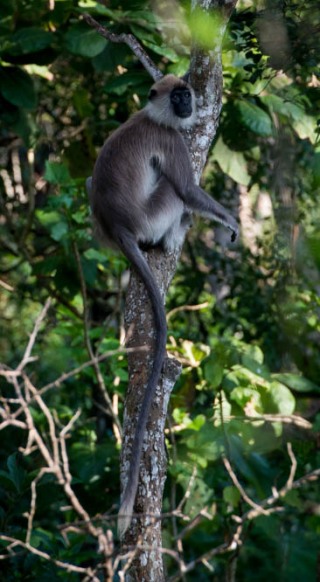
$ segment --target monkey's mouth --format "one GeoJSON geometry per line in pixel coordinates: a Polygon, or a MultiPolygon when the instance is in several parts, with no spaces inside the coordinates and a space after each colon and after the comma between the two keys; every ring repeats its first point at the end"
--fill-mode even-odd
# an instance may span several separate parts
{"type": "Polygon", "coordinates": [[[191,116],[192,114],[192,110],[188,110],[184,111],[180,111],[178,115],[181,118],[187,118],[191,116]]]}

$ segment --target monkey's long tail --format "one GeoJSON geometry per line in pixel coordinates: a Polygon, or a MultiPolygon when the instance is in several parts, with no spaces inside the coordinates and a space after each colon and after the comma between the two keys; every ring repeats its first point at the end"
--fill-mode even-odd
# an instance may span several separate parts
{"type": "Polygon", "coordinates": [[[127,231],[123,231],[117,237],[119,246],[130,261],[145,285],[149,295],[153,310],[156,332],[155,351],[152,370],[147,385],[140,411],[131,452],[130,466],[126,486],[123,493],[121,505],[118,516],[118,534],[121,539],[131,523],[134,504],[138,486],[140,465],[142,454],[142,450],[146,428],[151,406],[159,380],[166,352],[166,344],[167,332],[165,310],[163,304],[163,300],[153,274],[133,235],[127,231]]]}

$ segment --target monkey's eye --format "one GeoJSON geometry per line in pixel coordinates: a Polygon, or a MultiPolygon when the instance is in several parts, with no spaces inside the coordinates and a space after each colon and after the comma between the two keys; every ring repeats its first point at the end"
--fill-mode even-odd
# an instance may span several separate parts
{"type": "Polygon", "coordinates": [[[157,91],[155,89],[151,89],[149,93],[148,98],[149,100],[153,98],[157,95],[157,91]]]}
{"type": "Polygon", "coordinates": [[[190,91],[185,91],[184,93],[187,98],[190,98],[191,96],[191,95],[190,91]]]}
{"type": "Polygon", "coordinates": [[[175,93],[171,95],[171,102],[177,104],[178,102],[179,104],[181,100],[181,96],[177,93],[175,93]]]}

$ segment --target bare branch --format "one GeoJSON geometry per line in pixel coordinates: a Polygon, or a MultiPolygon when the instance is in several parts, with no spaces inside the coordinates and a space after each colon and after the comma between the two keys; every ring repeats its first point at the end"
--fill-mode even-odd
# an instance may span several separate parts
{"type": "Polygon", "coordinates": [[[86,13],[82,16],[88,25],[96,29],[99,34],[108,40],[114,43],[123,43],[127,44],[150,75],[155,81],[160,79],[164,74],[158,68],[143,48],[134,35],[122,33],[123,34],[116,34],[111,32],[99,23],[87,13],[86,13]]]}
{"type": "Polygon", "coordinates": [[[177,512],[181,512],[184,505],[189,498],[193,487],[197,472],[197,470],[196,466],[194,466],[192,472],[192,474],[189,481],[187,489],[177,508],[177,512]]]}
{"type": "Polygon", "coordinates": [[[113,420],[113,430],[117,443],[121,443],[122,428],[118,416],[114,411],[112,401],[107,390],[102,373],[101,372],[99,364],[94,353],[89,333],[90,329],[90,323],[89,310],[86,285],[83,273],[79,251],[76,243],[73,241],[73,248],[76,260],[80,281],[83,303],[83,320],[85,344],[93,365],[100,393],[103,399],[107,409],[113,420]]]}
{"type": "Polygon", "coordinates": [[[0,539],[9,542],[8,552],[13,550],[16,546],[21,547],[29,551],[29,552],[42,558],[69,572],[73,572],[90,575],[90,580],[98,580],[98,578],[94,577],[94,571],[90,568],[86,568],[74,565],[69,563],[54,559],[47,553],[37,549],[27,542],[24,542],[15,538],[1,534],[0,535],[0,539]]]}
{"type": "Polygon", "coordinates": [[[30,544],[33,525],[34,516],[36,511],[36,507],[37,493],[36,488],[38,483],[41,479],[44,474],[52,473],[52,469],[45,467],[40,470],[38,474],[35,478],[31,483],[31,499],[30,510],[28,516],[28,522],[26,538],[26,544],[30,544]]]}
{"type": "Polygon", "coordinates": [[[287,445],[288,454],[290,458],[291,462],[291,465],[290,474],[286,485],[289,491],[292,488],[295,475],[297,467],[297,461],[292,449],[292,446],[290,442],[288,442],[287,445]]]}
{"type": "Polygon", "coordinates": [[[23,358],[17,368],[18,371],[22,371],[25,366],[30,360],[32,350],[36,339],[39,332],[40,326],[42,322],[46,316],[48,310],[51,304],[51,300],[52,299],[48,298],[43,308],[37,318],[26,349],[23,358]]]}
{"type": "Polygon", "coordinates": [[[238,480],[237,477],[234,472],[228,459],[224,456],[222,459],[226,469],[228,472],[233,483],[240,493],[243,499],[253,508],[257,511],[262,514],[267,514],[267,512],[258,504],[253,501],[247,494],[238,480]]]}
{"type": "Polygon", "coordinates": [[[167,321],[174,315],[179,312],[184,311],[198,311],[204,309],[209,305],[208,301],[207,301],[197,305],[185,305],[179,306],[173,309],[167,313],[167,321]]]}

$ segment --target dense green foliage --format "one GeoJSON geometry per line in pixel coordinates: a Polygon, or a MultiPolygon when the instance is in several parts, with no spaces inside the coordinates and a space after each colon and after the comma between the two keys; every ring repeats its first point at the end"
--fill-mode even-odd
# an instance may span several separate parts
{"type": "MultiPolygon", "coordinates": [[[[247,495],[258,504],[286,485],[295,458],[297,480],[318,467],[320,344],[320,207],[318,202],[320,183],[319,107],[320,13],[312,2],[268,2],[263,10],[244,2],[233,16],[224,45],[224,103],[219,131],[203,179],[206,189],[241,216],[242,236],[237,247],[226,246],[223,230],[199,221],[189,235],[167,302],[169,331],[168,349],[185,364],[171,400],[168,436],[169,470],[163,511],[173,511],[190,485],[190,493],[182,512],[192,519],[205,507],[212,519],[202,518],[183,538],[184,559],[188,563],[233,537],[237,527],[233,515],[243,516],[249,508],[222,460],[225,454],[247,495]]],[[[188,17],[176,27],[170,26],[174,13],[154,15],[144,1],[110,1],[107,7],[89,0],[28,0],[13,0],[0,6],[0,234],[1,252],[0,275],[0,360],[5,372],[16,369],[22,359],[36,319],[49,296],[53,301],[37,336],[30,361],[24,370],[38,390],[90,360],[92,354],[116,351],[99,364],[108,393],[121,417],[127,380],[126,359],[119,351],[125,288],[125,258],[101,247],[93,240],[84,181],[91,172],[97,151],[108,133],[144,103],[151,80],[126,45],[108,43],[80,18],[85,10],[116,32],[133,32],[164,72],[184,73],[188,65],[190,34],[198,34],[203,22],[188,17]]],[[[231,569],[236,565],[236,581],[316,581],[320,529],[318,481],[311,480],[289,487],[286,495],[264,507],[280,507],[279,511],[249,519],[243,524],[242,547],[195,565],[186,580],[232,580],[231,569]]],[[[81,409],[67,442],[73,489],[91,517],[115,512],[119,497],[119,450],[110,416],[102,414],[96,367],[90,365],[47,389],[42,397],[59,430],[81,409]]],[[[11,375],[1,376],[0,534],[25,541],[31,500],[31,484],[46,463],[37,446],[27,440],[27,429],[6,420],[8,402],[13,413],[19,409],[11,375]]],[[[54,475],[44,472],[37,482],[37,501],[30,543],[56,560],[91,568],[100,562],[96,541],[83,527],[54,475]]],[[[68,572],[18,546],[0,563],[4,580],[79,580],[80,574],[68,572]]],[[[49,424],[45,409],[34,400],[29,404],[34,424],[50,449],[49,424]]],[[[175,534],[187,523],[170,517],[163,522],[165,547],[176,549],[175,534]]],[[[167,560],[169,575],[177,571],[176,562],[167,560]]],[[[18,385],[25,391],[25,377],[18,376],[18,385]]],[[[0,540],[3,555],[9,542],[0,540]]],[[[114,528],[115,522],[106,520],[104,526],[114,528]]]]}

